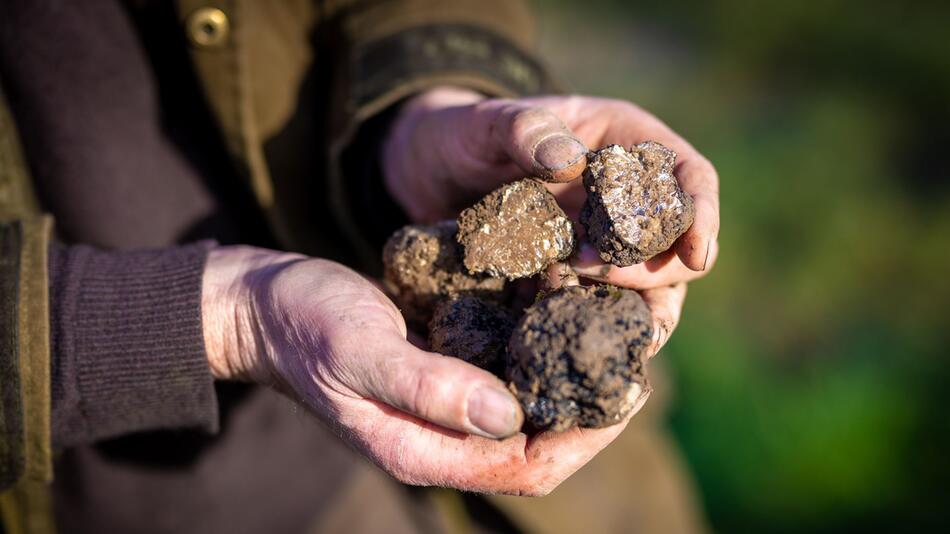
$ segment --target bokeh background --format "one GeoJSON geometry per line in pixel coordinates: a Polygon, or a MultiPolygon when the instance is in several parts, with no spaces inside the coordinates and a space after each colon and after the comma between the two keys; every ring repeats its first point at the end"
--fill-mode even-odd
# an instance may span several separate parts
{"type": "Polygon", "coordinates": [[[950,221],[950,163],[950,2],[760,2],[740,0],[660,2],[592,0],[580,2],[539,0],[544,57],[572,91],[631,99],[657,114],[707,155],[720,171],[722,206],[721,255],[713,275],[691,286],[684,319],[663,355],[673,370],[675,398],[670,425],[697,480],[712,527],[721,532],[936,531],[950,523],[950,221]]]}

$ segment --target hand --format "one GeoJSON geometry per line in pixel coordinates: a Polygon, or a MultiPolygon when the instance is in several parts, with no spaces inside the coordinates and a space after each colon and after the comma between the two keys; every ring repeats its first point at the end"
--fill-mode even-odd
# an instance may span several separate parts
{"type": "MultiPolygon", "coordinates": [[[[369,280],[334,262],[243,247],[221,247],[210,253],[203,281],[202,314],[209,365],[218,380],[240,379],[271,386],[306,406],[330,425],[340,436],[397,479],[408,484],[445,486],[471,491],[525,495],[545,495],[595,455],[621,432],[627,422],[600,430],[573,430],[562,433],[547,432],[529,437],[519,432],[523,416],[516,402],[500,380],[489,373],[457,359],[420,350],[406,340],[406,324],[395,306],[369,280]]],[[[682,285],[642,292],[656,320],[654,354],[677,324],[686,286],[682,285]]]]}
{"type": "Polygon", "coordinates": [[[567,213],[575,219],[586,196],[579,179],[586,164],[587,150],[614,143],[626,146],[653,139],[673,149],[678,155],[675,173],[683,189],[694,198],[696,210],[694,225],[678,239],[671,250],[644,263],[624,268],[604,265],[591,247],[581,248],[574,266],[584,276],[627,287],[640,288],[660,287],[704,276],[716,261],[719,223],[718,179],[713,166],[688,143],[657,118],[627,101],[578,96],[551,96],[513,100],[487,99],[475,92],[453,88],[439,88],[423,93],[405,104],[384,146],[383,166],[387,189],[413,219],[423,223],[454,217],[461,210],[500,185],[525,176],[537,176],[552,182],[549,186],[567,213]]]}

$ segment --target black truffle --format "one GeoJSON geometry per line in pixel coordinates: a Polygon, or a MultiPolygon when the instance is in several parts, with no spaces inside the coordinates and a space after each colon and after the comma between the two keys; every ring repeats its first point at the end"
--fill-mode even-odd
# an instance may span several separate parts
{"type": "Polygon", "coordinates": [[[528,308],[516,327],[509,342],[507,377],[525,412],[526,421],[537,429],[565,430],[575,425],[590,428],[604,427],[620,422],[630,411],[647,384],[643,359],[652,339],[653,330],[650,310],[637,292],[603,285],[565,287],[555,291],[528,308]]]}
{"type": "Polygon", "coordinates": [[[463,294],[444,301],[436,308],[429,326],[429,344],[431,349],[442,354],[456,357],[500,376],[504,373],[506,358],[506,347],[515,324],[515,317],[511,311],[501,306],[470,295],[463,294]]]}

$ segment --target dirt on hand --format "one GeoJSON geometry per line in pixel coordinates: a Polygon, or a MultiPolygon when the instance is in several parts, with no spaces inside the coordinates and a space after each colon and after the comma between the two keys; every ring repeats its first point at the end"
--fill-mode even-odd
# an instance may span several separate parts
{"type": "Polygon", "coordinates": [[[574,250],[576,239],[572,223],[558,205],[554,197],[538,180],[528,178],[503,186],[490,193],[475,205],[463,211],[458,220],[459,229],[457,238],[464,248],[464,264],[470,273],[486,273],[491,276],[502,277],[512,280],[537,274],[553,263],[567,258],[574,250]]]}
{"type": "Polygon", "coordinates": [[[433,225],[412,225],[404,227],[391,236],[384,248],[383,255],[385,279],[392,286],[396,299],[407,322],[417,330],[423,331],[439,302],[455,294],[468,292],[488,300],[499,300],[504,299],[506,280],[479,274],[470,274],[463,264],[462,248],[456,240],[457,226],[455,221],[446,221],[433,225]]]}
{"type": "Polygon", "coordinates": [[[588,240],[596,247],[604,261],[619,266],[627,266],[642,262],[670,248],[678,237],[690,227],[694,218],[693,199],[681,189],[673,172],[676,156],[675,152],[656,142],[648,141],[634,146],[629,152],[620,145],[609,145],[588,156],[589,164],[584,173],[583,180],[588,196],[581,213],[581,222],[585,228],[588,240]]]}
{"type": "Polygon", "coordinates": [[[549,294],[528,309],[517,325],[509,341],[507,375],[511,388],[523,407],[527,422],[536,429],[562,431],[574,426],[597,428],[619,423],[632,410],[639,396],[647,386],[644,365],[645,353],[651,343],[653,332],[650,310],[636,291],[603,285],[563,287],[549,294]]]}

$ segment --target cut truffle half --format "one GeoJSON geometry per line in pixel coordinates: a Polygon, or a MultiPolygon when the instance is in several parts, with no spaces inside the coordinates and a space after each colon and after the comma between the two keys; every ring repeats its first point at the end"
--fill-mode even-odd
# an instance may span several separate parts
{"type": "Polygon", "coordinates": [[[483,273],[512,280],[531,276],[540,272],[553,263],[567,258],[573,252],[576,240],[572,223],[558,205],[555,198],[538,180],[528,178],[500,187],[460,214],[458,240],[464,248],[464,264],[471,273],[483,273]]]}
{"type": "Polygon", "coordinates": [[[634,146],[629,152],[620,145],[610,145],[590,155],[583,179],[588,196],[581,212],[580,220],[585,229],[587,238],[598,250],[603,261],[619,266],[627,266],[642,262],[670,248],[679,236],[689,228],[694,218],[694,206],[692,198],[681,189],[673,172],[676,153],[657,142],[648,141],[634,146]]]}

